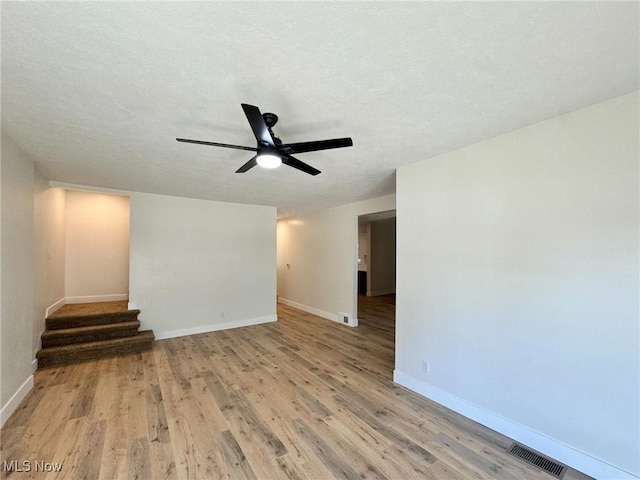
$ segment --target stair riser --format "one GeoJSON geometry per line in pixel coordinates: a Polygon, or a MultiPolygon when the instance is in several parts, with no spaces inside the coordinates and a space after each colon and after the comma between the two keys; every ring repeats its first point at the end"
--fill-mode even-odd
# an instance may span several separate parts
{"type": "Polygon", "coordinates": [[[119,338],[128,337],[136,335],[139,325],[135,325],[133,326],[96,332],[74,333],[66,333],[61,335],[42,337],[42,348],[52,347],[105,340],[119,338]]]}
{"type": "Polygon", "coordinates": [[[38,358],[38,368],[45,368],[80,363],[93,360],[143,352],[152,349],[153,345],[153,340],[143,341],[124,345],[102,347],[97,347],[93,349],[79,352],[68,352],[61,354],[52,355],[44,354],[38,358]]]}
{"type": "Polygon", "coordinates": [[[84,327],[91,326],[102,325],[133,321],[137,321],[137,313],[123,312],[119,314],[97,315],[80,317],[58,318],[53,320],[49,319],[46,320],[46,330],[53,330],[84,327]]]}
{"type": "Polygon", "coordinates": [[[82,304],[67,304],[46,319],[46,331],[41,335],[42,347],[36,354],[39,368],[56,367],[99,359],[133,354],[153,349],[154,336],[152,330],[138,331],[140,323],[137,318],[140,311],[136,309],[127,309],[128,305],[125,300],[115,302],[97,302],[82,304]]]}

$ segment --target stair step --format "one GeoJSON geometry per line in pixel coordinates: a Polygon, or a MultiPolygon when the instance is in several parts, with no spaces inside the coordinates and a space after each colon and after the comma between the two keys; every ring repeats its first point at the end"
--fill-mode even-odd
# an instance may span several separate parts
{"type": "Polygon", "coordinates": [[[113,302],[100,302],[84,304],[69,304],[64,306],[46,319],[46,330],[52,330],[76,328],[107,324],[137,321],[137,317],[140,312],[139,310],[127,310],[128,301],[115,301],[113,302]]]}
{"type": "Polygon", "coordinates": [[[82,362],[98,359],[141,352],[152,348],[155,337],[152,331],[148,330],[139,332],[133,336],[93,342],[88,342],[76,344],[44,348],[37,352],[38,368],[43,368],[82,362]]]}
{"type": "Polygon", "coordinates": [[[141,324],[139,320],[114,323],[73,328],[48,330],[43,333],[41,337],[42,341],[42,348],[59,346],[82,343],[93,342],[118,338],[135,336],[141,324]]]}

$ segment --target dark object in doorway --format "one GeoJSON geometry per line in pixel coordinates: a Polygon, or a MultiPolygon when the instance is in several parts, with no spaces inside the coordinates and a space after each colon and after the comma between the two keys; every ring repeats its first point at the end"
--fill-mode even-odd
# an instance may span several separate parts
{"type": "Polygon", "coordinates": [[[366,295],[367,289],[367,272],[365,271],[358,271],[358,295],[366,295]]]}

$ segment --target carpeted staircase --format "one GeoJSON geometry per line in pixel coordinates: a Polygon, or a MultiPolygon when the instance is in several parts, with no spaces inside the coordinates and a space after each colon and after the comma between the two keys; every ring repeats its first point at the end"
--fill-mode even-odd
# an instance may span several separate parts
{"type": "Polygon", "coordinates": [[[140,310],[128,310],[128,301],[117,301],[81,304],[67,304],[46,319],[46,331],[41,335],[42,347],[37,354],[38,368],[43,368],[83,362],[96,359],[136,353],[151,349],[155,338],[152,330],[138,331],[140,323],[137,317],[140,310]]]}

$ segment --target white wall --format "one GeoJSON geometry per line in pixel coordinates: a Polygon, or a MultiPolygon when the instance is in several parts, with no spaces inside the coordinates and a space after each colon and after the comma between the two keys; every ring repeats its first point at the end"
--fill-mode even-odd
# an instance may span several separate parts
{"type": "Polygon", "coordinates": [[[484,423],[599,478],[623,478],[625,472],[640,475],[639,402],[639,200],[638,177],[639,144],[638,97],[636,92],[400,169],[397,178],[397,299],[396,380],[484,423]],[[431,364],[428,375],[420,369],[423,359],[431,364]]]}
{"type": "Polygon", "coordinates": [[[276,320],[276,209],[271,207],[244,205],[138,193],[131,193],[130,299],[141,311],[140,318],[143,329],[153,329],[157,339],[276,320]]]}
{"type": "Polygon", "coordinates": [[[65,267],[66,289],[66,296],[69,302],[103,301],[127,299],[129,281],[129,197],[91,192],[68,190],[66,194],[66,263],[65,267]]]}
{"type": "Polygon", "coordinates": [[[391,294],[396,292],[396,218],[383,220],[370,223],[370,263],[368,289],[367,295],[373,296],[391,294]]]}
{"type": "Polygon", "coordinates": [[[283,219],[278,222],[278,294],[280,301],[333,320],[337,320],[338,313],[346,313],[354,319],[357,306],[357,287],[356,274],[357,266],[358,216],[371,213],[395,209],[395,195],[389,195],[381,198],[359,202],[283,219]]]}
{"type": "Polygon", "coordinates": [[[34,201],[34,313],[32,336],[32,359],[40,347],[40,337],[45,328],[45,321],[47,308],[65,299],[65,191],[61,188],[53,188],[48,186],[48,180],[35,168],[34,201]]]}
{"type": "Polygon", "coordinates": [[[0,424],[4,423],[20,401],[33,386],[32,367],[32,339],[34,308],[34,164],[10,138],[2,133],[0,159],[1,157],[0,182],[1,203],[0,208],[1,217],[0,290],[0,327],[1,331],[0,366],[0,424]]]}

